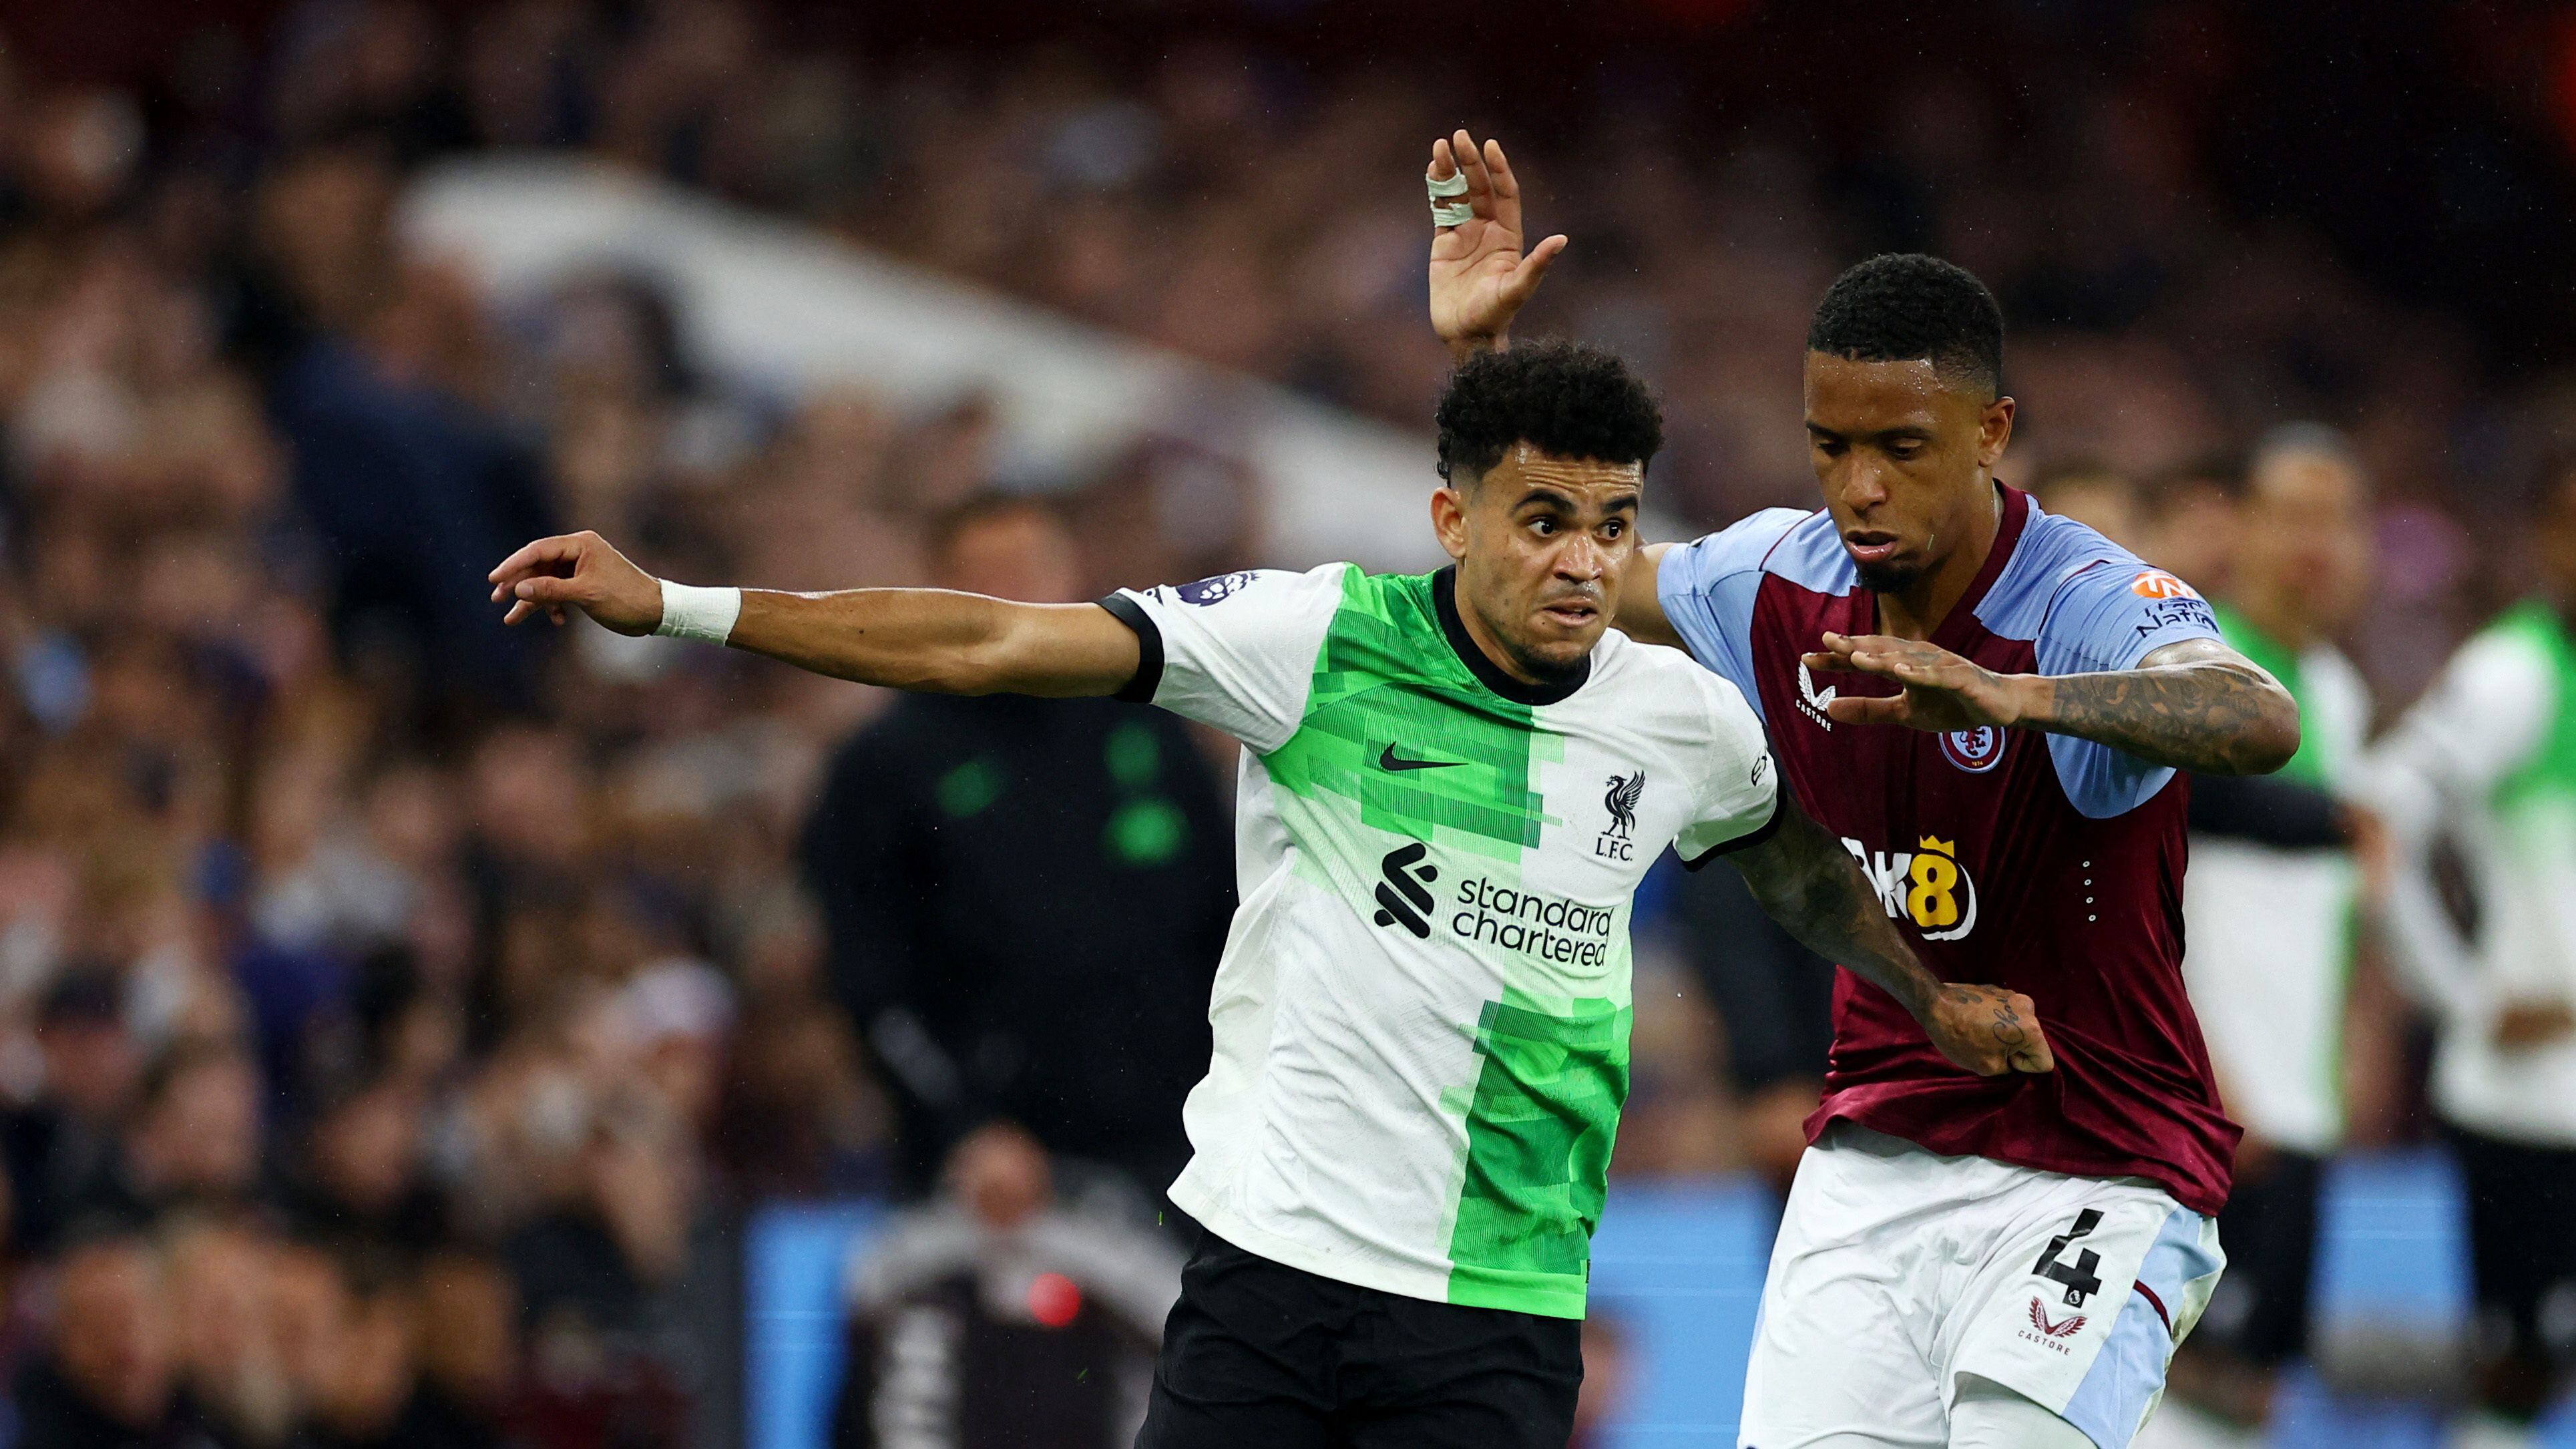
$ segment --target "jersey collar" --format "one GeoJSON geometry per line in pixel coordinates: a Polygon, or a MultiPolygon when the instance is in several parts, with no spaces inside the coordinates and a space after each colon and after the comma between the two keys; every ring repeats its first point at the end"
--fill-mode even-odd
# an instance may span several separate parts
{"type": "Polygon", "coordinates": [[[1561,680],[1543,684],[1523,683],[1503,671],[1478,646],[1462,622],[1454,596],[1456,567],[1452,565],[1433,574],[1431,590],[1441,630],[1453,651],[1483,686],[1506,700],[1529,706],[1553,705],[1571,696],[1587,682],[1593,664],[1589,652],[1575,669],[1561,680]]]}

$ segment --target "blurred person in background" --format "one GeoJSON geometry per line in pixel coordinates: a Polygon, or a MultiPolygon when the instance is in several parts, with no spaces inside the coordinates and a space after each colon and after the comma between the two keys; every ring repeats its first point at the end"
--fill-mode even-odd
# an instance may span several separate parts
{"type": "MultiPolygon", "coordinates": [[[[833,984],[892,1089],[909,1178],[919,1187],[943,1172],[964,1176],[969,1203],[1032,1199],[1047,1155],[1113,1168],[1155,1203],[1189,1156],[1179,1108],[1209,1059],[1205,1000],[1235,904],[1228,809],[1186,725],[1164,713],[1126,709],[1115,701],[904,695],[834,758],[805,834],[804,876],[824,906],[833,984]]],[[[941,587],[1034,603],[1087,599],[1072,539],[1052,504],[1038,498],[986,495],[951,507],[930,529],[931,579],[941,587]]]]}
{"type": "Polygon", "coordinates": [[[2344,1030],[2363,866],[2385,871],[2384,833],[2371,813],[2344,802],[2372,723],[2369,687],[2335,642],[2367,601],[2372,563],[2371,491],[2348,441],[2323,425],[2294,424],[2269,433],[2250,455],[2223,595],[2214,606],[2224,638],[2281,682],[2300,706],[2300,749],[2274,777],[2195,777],[2190,805],[2191,853],[2184,893],[2185,975],[2230,1115],[2241,1127],[2234,1188],[2218,1222],[2231,1264],[2192,1338],[2176,1351],[2167,1403],[2136,1442],[2159,1449],[2253,1444],[2267,1419],[2278,1370],[2306,1352],[2322,1170],[2344,1141],[2344,1030]]]}
{"type": "Polygon", "coordinates": [[[426,1252],[443,1243],[448,1235],[446,1203],[425,1177],[422,1141],[426,1104],[417,1085],[389,1074],[326,1094],[306,1134],[302,1162],[283,1192],[288,1210],[303,1230],[338,1239],[392,1246],[408,1252],[426,1252]]]}
{"type": "Polygon", "coordinates": [[[2463,645],[2427,692],[2377,744],[2363,763],[2364,797],[2385,811],[2400,857],[2386,912],[2395,958],[2437,1027],[2432,1093],[2465,1177],[2475,1300],[2475,1413],[2452,1441],[2463,1449],[2533,1445],[2532,1425],[2559,1389],[2576,1347],[2576,1095],[2576,463],[2560,459],[2545,471],[2537,528],[2538,589],[2463,645]],[[2445,838],[2455,849],[2474,898],[2475,929],[2463,930],[2431,876],[2434,843],[2445,838]]]}
{"type": "Polygon", "coordinates": [[[908,1213],[849,1267],[849,1337],[832,1429],[832,1449],[893,1449],[917,1443],[985,1449],[1128,1449],[1143,1420],[1164,1321],[1180,1292],[1182,1257],[1166,1235],[1122,1217],[1071,1209],[1056,1202],[1044,1155],[1021,1134],[982,1133],[960,1144],[942,1195],[908,1213]],[[1026,1151],[1029,1161],[1004,1165],[974,1162],[977,1153],[1026,1151]]]}
{"type": "Polygon", "coordinates": [[[299,1404],[280,1349],[272,1280],[279,1243],[249,1215],[191,1215],[171,1227],[162,1237],[169,1264],[168,1306],[176,1338],[181,1381],[191,1411],[219,1449],[278,1449],[293,1435],[299,1404]]]}
{"type": "Polygon", "coordinates": [[[2140,526],[2136,549],[2210,597],[2224,596],[2229,584],[2227,574],[2239,528],[2238,501],[2245,472],[2240,459],[2222,454],[2197,459],[2151,478],[2140,491],[2140,505],[2135,511],[2140,526]]]}
{"type": "Polygon", "coordinates": [[[430,1256],[417,1273],[419,1387],[409,1414],[415,1449],[501,1449],[525,1442],[511,1425],[520,1372],[516,1293],[506,1269],[493,1255],[466,1248],[448,1248],[430,1256]]]}
{"type": "Polygon", "coordinates": [[[139,1054],[126,1026],[117,982],[102,970],[74,968],[55,980],[38,1005],[34,1026],[40,1073],[36,1094],[0,1113],[0,1154],[5,1154],[9,1185],[9,1237],[12,1248],[25,1257],[48,1253],[83,1193],[110,1171],[118,1126],[127,1114],[140,1072],[139,1054]]]}
{"type": "Polygon", "coordinates": [[[14,1393],[19,1444],[26,1449],[174,1449],[202,1442],[203,1432],[178,1408],[179,1366],[163,1259],[150,1240],[125,1228],[103,1227],[90,1233],[76,1228],[55,1262],[52,1311],[42,1348],[17,1375],[14,1393]]]}
{"type": "Polygon", "coordinates": [[[2160,562],[2159,556],[2147,550],[2146,522],[2137,487],[2128,476],[2096,459],[2078,458],[2057,462],[2036,472],[2027,489],[2048,512],[2073,519],[2151,561],[2160,562]]]}
{"type": "Polygon", "coordinates": [[[247,1049],[229,1040],[183,1039],[172,1044],[147,1068],[116,1152],[82,1191],[81,1210],[122,1214],[143,1222],[163,1211],[184,1206],[221,1209],[245,1205],[259,1195],[264,1186],[262,1094],[256,1062],[247,1049]]]}
{"type": "Polygon", "coordinates": [[[333,1340],[333,1367],[309,1402],[301,1440],[312,1449],[433,1449],[418,1439],[409,1420],[417,1384],[416,1309],[411,1284],[393,1254],[379,1248],[341,1254],[340,1291],[325,1325],[333,1340]]]}

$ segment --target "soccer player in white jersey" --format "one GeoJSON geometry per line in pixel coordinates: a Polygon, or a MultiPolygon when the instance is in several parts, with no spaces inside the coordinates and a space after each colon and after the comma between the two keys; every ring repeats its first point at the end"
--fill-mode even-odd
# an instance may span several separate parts
{"type": "Polygon", "coordinates": [[[2227,642],[2271,673],[2300,705],[2301,746],[2277,776],[2193,782],[2184,972],[2231,1117],[2244,1126],[2230,1198],[2217,1223],[2232,1262],[2192,1338],[2176,1351],[2168,1401],[2136,1442],[2139,1449],[2230,1449],[2258,1442],[2280,1368],[2306,1353],[2319,1195],[2325,1161],[2343,1144],[2343,1028],[2362,873],[2356,849],[2380,838],[2375,816],[2343,801],[2372,724],[2367,682],[2333,641],[2366,600],[2371,554],[2370,487],[2348,442],[2323,424],[2290,424],[2263,437],[2245,468],[2231,558],[2214,611],[2227,642]]]}
{"type": "Polygon", "coordinates": [[[2537,1443],[2532,1425],[2563,1385],[2576,1350],[2576,1072],[2576,462],[2561,461],[2549,471],[2534,539],[2541,559],[2540,587],[2462,646],[2430,689],[2363,761],[2362,790],[2385,810],[2403,862],[2388,910],[2398,965],[2432,1014],[2438,1035],[2431,1091],[2464,1175],[2477,1318],[2476,1415],[2451,1442],[2462,1449],[2504,1449],[2537,1443]],[[2463,938],[2442,905],[2429,871],[2428,846],[2445,835],[2456,846],[2480,914],[2475,938],[2463,938]]]}
{"type": "Polygon", "coordinates": [[[1427,576],[1370,576],[1351,566],[1244,572],[1077,605],[1029,605],[936,590],[861,590],[819,595],[690,588],[651,578],[591,533],[535,541],[491,574],[510,622],[578,609],[612,630],[714,640],[837,677],[915,690],[1119,697],[1158,704],[1243,742],[1236,849],[1242,900],[1212,992],[1213,1063],[1184,1110],[1195,1156],[1170,1193],[1205,1229],[1168,1327],[1141,1444],[1152,1449],[1564,1445],[1575,1405],[1588,1256],[1628,1073],[1629,915],[1635,884],[1668,844],[1694,865],[1726,855],[1783,924],[1892,995],[1954,1062],[1986,1075],[2053,1065],[2024,996],[1934,980],[1895,931],[1852,859],[1781,791],[1758,723],[1735,688],[1673,651],[1643,647],[1608,629],[1661,419],[1643,383],[1607,352],[1557,344],[1479,359],[1458,371],[1442,403],[1433,526],[1455,566],[1427,576]]]}

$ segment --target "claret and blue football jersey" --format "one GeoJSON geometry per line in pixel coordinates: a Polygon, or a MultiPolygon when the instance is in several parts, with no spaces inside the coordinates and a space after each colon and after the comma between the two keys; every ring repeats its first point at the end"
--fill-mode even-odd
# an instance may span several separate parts
{"type": "MultiPolygon", "coordinates": [[[[2181,972],[2186,780],[2119,750],[2071,736],[2015,729],[1941,732],[1835,722],[1824,707],[1833,697],[1894,695],[1894,682],[1853,673],[1812,673],[1799,662],[1827,633],[1878,633],[1875,596],[1861,585],[1829,514],[1769,510],[1664,555],[1656,582],[1665,614],[1699,660],[1734,683],[1763,715],[1780,769],[1804,809],[1842,838],[1929,966],[1946,979],[2006,985],[2032,997],[2058,1063],[2050,1075],[1979,1078],[1949,1063],[1893,998],[1840,972],[1826,1091],[1808,1132],[1844,1118],[1946,1155],[1971,1155],[2075,1176],[2149,1178],[2196,1212],[2215,1214],[2227,1197],[2237,1130],[2224,1116],[2181,972]]],[[[2059,675],[2128,669],[2165,644],[2220,635],[2208,605],[2186,585],[2070,519],[2045,514],[2023,491],[2000,487],[2001,529],[1982,571],[1929,641],[1997,672],[2059,675]]]]}

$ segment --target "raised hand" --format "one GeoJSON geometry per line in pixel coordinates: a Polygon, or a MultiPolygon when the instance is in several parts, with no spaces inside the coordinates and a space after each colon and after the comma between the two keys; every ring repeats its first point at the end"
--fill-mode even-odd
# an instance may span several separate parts
{"type": "Polygon", "coordinates": [[[1801,656],[1809,670],[1853,672],[1893,679],[1906,686],[1899,695],[1872,698],[1836,697],[1824,706],[1836,722],[1893,724],[1940,732],[2020,723],[2026,711],[2024,682],[2031,676],[2001,675],[1926,642],[1881,635],[1847,636],[1826,632],[1821,650],[1801,656]]]}
{"type": "Polygon", "coordinates": [[[565,621],[567,609],[579,609],[613,632],[633,636],[651,633],[662,619],[661,583],[628,560],[596,533],[587,531],[537,540],[519,549],[489,574],[493,602],[510,602],[503,623],[514,626],[542,610],[558,625],[565,621]]]}
{"type": "Polygon", "coordinates": [[[2054,1060],[2037,1017],[2034,1002],[2026,995],[2000,987],[1945,983],[1939,990],[1922,1021],[1933,1044],[1954,1064],[1982,1076],[2053,1072],[2054,1060]]]}
{"type": "Polygon", "coordinates": [[[1568,245],[1565,235],[1552,235],[1525,252],[1520,189],[1499,142],[1489,138],[1480,149],[1464,129],[1433,143],[1428,178],[1445,182],[1464,174],[1471,217],[1458,225],[1436,227],[1429,262],[1430,309],[1435,331],[1459,359],[1502,344],[1513,317],[1534,292],[1547,266],[1568,245]]]}

